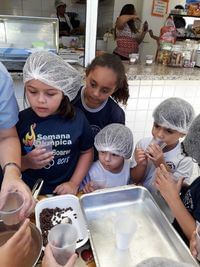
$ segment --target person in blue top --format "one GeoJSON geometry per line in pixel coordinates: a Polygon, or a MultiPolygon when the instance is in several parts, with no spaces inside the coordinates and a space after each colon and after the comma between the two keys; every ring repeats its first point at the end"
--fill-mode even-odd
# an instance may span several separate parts
{"type": "Polygon", "coordinates": [[[71,103],[76,95],[81,83],[81,78],[80,74],[60,57],[52,53],[44,51],[32,53],[26,62],[23,71],[23,78],[25,86],[25,95],[31,107],[20,112],[17,127],[18,134],[20,139],[22,151],[22,177],[31,189],[38,178],[42,178],[44,183],[41,194],[64,194],[68,193],[72,194],[76,194],[80,183],[88,171],[93,159],[93,139],[91,129],[85,116],[79,109],[75,109],[71,103]],[[41,146],[34,147],[36,143],[42,139],[51,138],[53,145],[53,150],[49,152],[41,146]]]}
{"type": "Polygon", "coordinates": [[[9,191],[21,191],[25,199],[25,204],[20,214],[23,218],[29,215],[34,207],[35,202],[31,194],[30,190],[25,183],[21,180],[21,153],[19,140],[15,126],[18,120],[18,113],[19,111],[16,99],[14,94],[13,83],[12,79],[5,67],[4,67],[0,61],[0,164],[2,168],[2,172],[0,176],[1,188],[1,194],[5,194],[9,191]]]}
{"type": "MultiPolygon", "coordinates": [[[[155,187],[159,190],[161,194],[168,204],[172,211],[175,218],[175,221],[172,223],[181,236],[186,243],[189,244],[189,241],[192,237],[192,235],[196,228],[196,223],[200,221],[200,177],[196,178],[188,187],[183,187],[180,195],[180,191],[183,180],[183,177],[178,180],[178,182],[174,181],[172,173],[168,172],[165,166],[162,164],[156,169],[156,174],[155,187]]],[[[199,114],[193,121],[185,138],[183,142],[184,149],[184,153],[193,158],[199,166],[200,164],[200,116],[199,114]]]]}
{"type": "Polygon", "coordinates": [[[117,104],[120,103],[126,106],[129,94],[127,79],[124,66],[121,60],[117,55],[106,53],[96,57],[86,69],[86,82],[85,86],[80,89],[77,96],[73,102],[75,106],[80,108],[86,116],[90,124],[93,134],[93,138],[103,128],[109,124],[114,123],[118,123],[125,124],[125,114],[122,108],[117,104]]]}

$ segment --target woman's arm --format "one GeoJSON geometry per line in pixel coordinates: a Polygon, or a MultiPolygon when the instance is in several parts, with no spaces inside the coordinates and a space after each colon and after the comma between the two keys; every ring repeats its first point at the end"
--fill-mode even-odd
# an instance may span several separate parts
{"type": "Polygon", "coordinates": [[[1,129],[0,132],[0,163],[2,167],[3,168],[4,168],[4,176],[1,188],[2,193],[6,193],[8,191],[20,191],[23,193],[25,200],[25,204],[21,212],[21,217],[23,218],[29,215],[32,211],[35,205],[35,202],[28,187],[21,179],[21,173],[20,169],[21,165],[21,152],[19,139],[15,127],[10,128],[6,129],[1,129]],[[9,162],[12,163],[16,163],[16,165],[14,164],[9,164],[5,169],[4,166],[9,162]]]}
{"type": "Polygon", "coordinates": [[[78,190],[80,184],[88,172],[91,165],[93,161],[93,148],[91,148],[83,152],[81,152],[76,168],[69,182],[66,182],[61,184],[55,188],[54,193],[60,194],[64,194],[68,193],[72,194],[76,194],[78,190]]]}
{"type": "Polygon", "coordinates": [[[136,19],[140,20],[138,16],[139,15],[122,15],[118,17],[116,23],[116,27],[118,30],[122,30],[123,29],[125,24],[129,21],[132,20],[136,20],[136,19]]]}
{"type": "Polygon", "coordinates": [[[162,164],[157,168],[155,176],[155,184],[156,188],[160,191],[161,194],[168,204],[172,212],[180,226],[182,230],[188,239],[189,241],[191,237],[193,232],[196,228],[196,224],[195,220],[188,211],[184,205],[180,197],[179,193],[182,185],[183,179],[180,178],[177,183],[174,179],[173,180],[172,174],[167,171],[163,164],[162,164]]]}
{"type": "Polygon", "coordinates": [[[136,38],[139,45],[141,42],[142,42],[145,36],[148,31],[148,25],[147,21],[145,21],[142,28],[142,33],[136,38]]]}

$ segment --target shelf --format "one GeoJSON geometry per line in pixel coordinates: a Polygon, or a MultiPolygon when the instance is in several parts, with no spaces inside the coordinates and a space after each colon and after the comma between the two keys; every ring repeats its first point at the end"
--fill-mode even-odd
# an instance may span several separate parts
{"type": "Polygon", "coordinates": [[[200,40],[200,37],[186,37],[182,36],[184,37],[179,36],[175,39],[180,40],[184,40],[188,39],[193,40],[200,40]]]}
{"type": "Polygon", "coordinates": [[[198,18],[200,19],[200,16],[193,16],[189,15],[177,14],[173,14],[171,13],[168,15],[172,16],[181,17],[185,17],[198,18]]]}

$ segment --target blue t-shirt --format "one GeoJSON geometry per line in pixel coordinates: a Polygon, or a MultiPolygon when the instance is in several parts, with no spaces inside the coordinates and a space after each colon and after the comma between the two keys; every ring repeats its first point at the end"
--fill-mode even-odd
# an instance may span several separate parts
{"type": "MultiPolygon", "coordinates": [[[[181,191],[181,198],[185,207],[194,219],[195,221],[199,221],[200,223],[200,177],[199,177],[195,179],[192,184],[188,187],[187,188],[183,187],[181,191]]],[[[173,224],[175,228],[186,243],[188,246],[189,244],[187,237],[184,234],[177,221],[175,219],[173,223],[173,224]]]]}
{"type": "Polygon", "coordinates": [[[40,178],[44,179],[44,184],[41,193],[44,194],[51,194],[55,188],[55,187],[64,182],[69,181],[75,170],[81,151],[85,151],[92,148],[94,140],[93,139],[91,129],[84,115],[80,110],[76,109],[76,114],[74,118],[69,120],[70,119],[63,118],[59,115],[52,115],[45,118],[38,117],[30,107],[28,109],[21,111],[19,115],[19,121],[17,125],[17,130],[19,135],[23,156],[33,149],[34,149],[34,141],[44,136],[53,139],[53,146],[54,158],[46,167],[37,170],[29,169],[22,173],[22,177],[26,184],[28,184],[30,188],[32,188],[37,179],[40,178]]]}
{"type": "Polygon", "coordinates": [[[19,111],[16,99],[14,94],[13,83],[11,76],[1,62],[0,63],[0,129],[4,129],[14,127],[18,120],[18,113],[19,111]]]}
{"type": "Polygon", "coordinates": [[[77,96],[73,102],[74,105],[79,108],[83,111],[90,124],[93,133],[93,137],[103,128],[108,125],[112,123],[118,123],[125,124],[125,114],[122,108],[110,97],[99,107],[95,109],[92,109],[88,107],[85,103],[83,95],[84,91],[84,87],[82,87],[79,91],[77,96]]]}
{"type": "MultiPolygon", "coordinates": [[[[95,109],[92,109],[87,106],[84,100],[84,87],[82,87],[79,91],[74,101],[73,99],[73,104],[77,107],[81,109],[84,113],[87,119],[88,120],[92,130],[93,138],[95,137],[98,132],[106,126],[112,123],[118,123],[125,124],[125,114],[122,108],[110,97],[99,107],[95,109]]],[[[94,147],[94,160],[98,160],[98,153],[96,149],[94,147]]]]}

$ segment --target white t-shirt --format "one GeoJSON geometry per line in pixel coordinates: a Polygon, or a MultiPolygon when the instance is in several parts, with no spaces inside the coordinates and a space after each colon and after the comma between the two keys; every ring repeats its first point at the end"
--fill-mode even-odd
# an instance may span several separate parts
{"type": "Polygon", "coordinates": [[[119,173],[113,173],[107,170],[105,170],[99,160],[97,160],[97,161],[93,163],[90,169],[88,174],[84,180],[84,184],[88,183],[91,179],[94,180],[98,180],[98,178],[104,176],[106,179],[106,188],[109,188],[118,186],[122,186],[128,184],[130,177],[130,168],[134,167],[133,166],[133,162],[130,160],[124,160],[124,165],[122,169],[119,173]]]}
{"type": "MultiPolygon", "coordinates": [[[[182,151],[181,145],[180,142],[179,142],[174,149],[164,153],[164,159],[166,163],[169,167],[175,178],[177,181],[180,177],[184,177],[184,183],[189,183],[190,178],[192,174],[193,169],[193,165],[192,158],[184,155],[182,151]]],[[[154,178],[156,168],[152,161],[149,158],[148,162],[147,167],[143,181],[143,185],[149,189],[151,189],[154,178]]],[[[140,140],[137,144],[136,147],[140,147],[141,149],[146,150],[152,139],[152,137],[148,137],[150,138],[145,138],[140,140]]],[[[134,181],[134,176],[133,179],[134,181]]]]}

